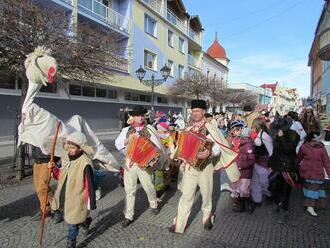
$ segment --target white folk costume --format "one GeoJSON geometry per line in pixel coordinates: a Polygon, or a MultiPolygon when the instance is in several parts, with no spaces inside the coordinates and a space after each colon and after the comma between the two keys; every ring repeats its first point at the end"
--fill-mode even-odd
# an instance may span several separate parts
{"type": "Polygon", "coordinates": [[[55,59],[50,55],[51,51],[43,47],[37,47],[34,52],[28,55],[25,61],[26,75],[29,82],[27,94],[22,107],[22,121],[18,128],[18,136],[19,134],[18,146],[22,143],[27,143],[40,148],[44,154],[50,154],[51,148],[51,142],[55,133],[56,125],[60,120],[61,126],[59,132],[54,155],[59,157],[63,155],[63,142],[68,135],[74,132],[79,131],[85,134],[87,138],[87,143],[92,146],[95,152],[91,158],[94,160],[99,160],[104,168],[110,171],[119,171],[115,167],[119,164],[115,158],[105,147],[100,141],[88,124],[81,116],[75,115],[70,118],[67,122],[63,122],[54,115],[33,102],[42,85],[47,85],[47,83],[55,83],[57,74],[57,64],[55,59]]]}
{"type": "MultiPolygon", "coordinates": [[[[135,163],[128,153],[128,144],[125,143],[125,140],[130,139],[135,135],[137,137],[141,136],[152,142],[157,148],[159,153],[159,157],[156,166],[163,166],[165,159],[165,151],[164,147],[161,142],[156,130],[150,125],[141,125],[137,127],[132,127],[134,126],[124,128],[116,139],[115,144],[116,148],[124,153],[126,157],[124,168],[124,186],[126,194],[126,204],[124,212],[125,219],[133,222],[134,214],[135,196],[137,188],[137,180],[139,180],[145,192],[146,192],[150,207],[153,209],[157,209],[157,202],[156,191],[154,185],[152,181],[152,172],[148,166],[141,168],[136,161],[135,163]]],[[[141,107],[137,107],[133,109],[132,115],[143,115],[146,111],[141,107]]],[[[142,151],[139,156],[148,156],[142,151]]]]}
{"type": "MultiPolygon", "coordinates": [[[[183,176],[181,188],[182,194],[178,206],[178,213],[176,218],[174,219],[172,227],[170,228],[170,232],[183,233],[185,230],[194,200],[197,187],[199,186],[202,198],[203,223],[205,228],[209,230],[213,227],[214,216],[212,212],[213,172],[222,168],[226,170],[228,176],[231,181],[238,181],[240,176],[236,163],[234,161],[237,155],[237,154],[230,149],[226,140],[214,125],[207,123],[204,120],[199,123],[194,123],[193,126],[187,128],[186,131],[204,135],[213,146],[207,148],[210,152],[210,156],[204,160],[203,164],[201,167],[183,164],[185,168],[183,176]],[[217,157],[221,155],[214,167],[213,158],[217,157]]],[[[200,108],[205,109],[206,105],[205,101],[199,100],[194,100],[192,103],[192,108],[200,108]]]]}

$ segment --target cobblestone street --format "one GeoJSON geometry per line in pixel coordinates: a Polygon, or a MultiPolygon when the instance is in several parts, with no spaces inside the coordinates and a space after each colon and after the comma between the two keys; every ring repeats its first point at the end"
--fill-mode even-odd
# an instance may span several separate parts
{"type": "MultiPolygon", "coordinates": [[[[223,193],[219,199],[219,191],[215,190],[214,201],[218,201],[216,212],[217,217],[214,228],[209,232],[203,230],[201,222],[201,212],[197,212],[202,204],[199,191],[196,196],[196,203],[191,216],[191,224],[184,235],[170,234],[167,229],[175,216],[180,193],[172,189],[162,197],[162,208],[158,216],[154,216],[148,208],[146,195],[140,187],[138,191],[136,205],[136,218],[134,223],[126,229],[121,228],[121,222],[123,218],[122,212],[124,207],[124,189],[118,185],[118,179],[109,174],[102,186],[104,197],[97,202],[97,210],[93,211],[91,215],[93,219],[89,235],[85,237],[80,233],[79,238],[79,247],[231,247],[330,247],[330,229],[329,220],[330,214],[329,210],[320,211],[320,217],[316,218],[307,216],[301,206],[301,192],[294,192],[289,216],[284,224],[278,224],[277,214],[272,205],[266,205],[256,209],[252,215],[235,213],[232,212],[228,193],[223,193]]],[[[1,247],[38,247],[40,222],[35,220],[38,212],[37,200],[34,193],[31,179],[25,179],[22,185],[6,187],[1,189],[0,212],[0,239],[1,247]]],[[[52,223],[51,219],[47,219],[44,243],[44,247],[65,247],[67,230],[65,224],[61,223],[56,225],[52,223]]],[[[217,190],[220,183],[216,183],[217,190]]],[[[215,174],[216,179],[220,176],[215,174]]]]}

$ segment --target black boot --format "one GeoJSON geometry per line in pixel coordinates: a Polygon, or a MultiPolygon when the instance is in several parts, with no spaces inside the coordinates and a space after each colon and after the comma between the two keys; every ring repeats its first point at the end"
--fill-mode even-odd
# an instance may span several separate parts
{"type": "Polygon", "coordinates": [[[177,233],[175,231],[175,225],[173,225],[168,228],[169,232],[173,233],[177,233]]]}
{"type": "Polygon", "coordinates": [[[86,221],[81,224],[80,225],[82,229],[82,233],[86,236],[88,235],[90,225],[92,221],[92,219],[93,218],[89,217],[85,220],[86,221]]]}
{"type": "Polygon", "coordinates": [[[256,206],[255,205],[255,204],[250,197],[246,197],[244,198],[245,204],[245,209],[247,210],[249,214],[252,214],[254,211],[256,206]]]}
{"type": "Polygon", "coordinates": [[[129,226],[133,221],[126,218],[125,218],[122,224],[122,227],[125,228],[129,226]]]}
{"type": "Polygon", "coordinates": [[[204,224],[204,229],[209,231],[210,230],[212,229],[215,217],[215,215],[211,214],[210,216],[204,224]]]}
{"type": "Polygon", "coordinates": [[[160,206],[157,206],[157,208],[151,208],[151,210],[154,215],[158,215],[160,211],[160,206]]]}
{"type": "Polygon", "coordinates": [[[67,240],[66,248],[75,248],[76,246],[76,240],[67,240]]]}
{"type": "Polygon", "coordinates": [[[243,212],[244,210],[244,198],[238,197],[236,198],[232,198],[233,202],[232,211],[235,212],[243,212]]]}
{"type": "Polygon", "coordinates": [[[53,220],[55,224],[57,224],[63,221],[64,220],[63,216],[63,212],[57,210],[57,211],[54,212],[53,216],[53,220]]]}

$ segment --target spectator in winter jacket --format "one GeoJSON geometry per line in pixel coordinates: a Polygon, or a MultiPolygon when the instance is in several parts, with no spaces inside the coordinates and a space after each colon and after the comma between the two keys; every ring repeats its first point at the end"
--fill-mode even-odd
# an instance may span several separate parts
{"type": "Polygon", "coordinates": [[[321,127],[320,120],[314,115],[314,111],[312,106],[307,106],[303,114],[302,119],[302,124],[307,134],[313,132],[321,132],[321,127]]]}
{"type": "Polygon", "coordinates": [[[299,174],[303,181],[303,186],[304,200],[303,205],[305,206],[308,213],[313,216],[317,216],[314,207],[325,207],[325,199],[326,195],[324,187],[324,180],[325,176],[324,169],[330,176],[330,161],[325,147],[319,140],[319,133],[314,132],[309,134],[306,138],[306,142],[302,145],[299,151],[297,158],[297,162],[299,170],[299,174]]]}
{"type": "Polygon", "coordinates": [[[85,144],[87,143],[86,136],[80,132],[74,132],[67,137],[65,147],[68,152],[65,156],[62,157],[62,167],[57,187],[52,204],[52,210],[58,210],[62,206],[64,206],[64,219],[68,225],[67,247],[76,247],[76,241],[80,226],[87,232],[92,220],[89,216],[89,210],[96,209],[95,189],[93,171],[92,166],[92,162],[88,155],[93,153],[93,149],[85,144]]]}
{"type": "MultiPolygon", "coordinates": [[[[250,198],[251,188],[251,182],[253,166],[255,160],[253,140],[249,136],[249,132],[247,132],[243,135],[244,122],[240,121],[232,121],[230,127],[230,132],[232,133],[233,139],[231,144],[233,148],[238,154],[236,161],[238,167],[240,171],[241,176],[239,181],[230,184],[231,196],[233,200],[233,205],[232,210],[235,212],[242,212],[247,209],[252,214],[253,208],[250,198]]],[[[248,128],[244,130],[249,130],[248,128]]]]}
{"type": "MultiPolygon", "coordinates": [[[[286,213],[288,209],[289,205],[289,201],[292,187],[295,183],[294,180],[296,177],[296,148],[300,139],[297,133],[290,129],[292,122],[290,119],[282,117],[276,117],[272,124],[271,128],[275,136],[273,139],[274,148],[272,156],[269,160],[269,164],[272,170],[273,179],[270,187],[274,201],[277,203],[278,210],[282,213],[286,213]]],[[[281,221],[286,219],[284,214],[280,216],[281,221]]]]}
{"type": "Polygon", "coordinates": [[[252,126],[252,132],[251,136],[254,138],[255,152],[256,161],[253,167],[252,186],[252,199],[254,203],[260,204],[263,200],[263,196],[270,197],[271,195],[268,189],[269,181],[268,177],[270,173],[270,170],[268,165],[268,161],[273,152],[273,143],[272,139],[268,133],[268,130],[261,118],[258,118],[253,121],[252,126]]]}

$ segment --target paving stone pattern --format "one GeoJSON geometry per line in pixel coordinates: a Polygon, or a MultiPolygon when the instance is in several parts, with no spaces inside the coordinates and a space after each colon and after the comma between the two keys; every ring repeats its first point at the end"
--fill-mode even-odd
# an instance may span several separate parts
{"type": "MultiPolygon", "coordinates": [[[[136,198],[136,211],[135,222],[124,230],[121,225],[123,218],[122,212],[124,207],[124,188],[118,186],[119,180],[110,173],[102,184],[103,198],[97,202],[97,210],[90,212],[93,220],[88,237],[79,233],[78,242],[78,247],[148,247],[152,248],[157,247],[173,248],[178,247],[196,248],[207,247],[224,247],[233,248],[262,247],[266,248],[273,247],[322,248],[330,247],[330,210],[320,210],[318,219],[308,216],[301,205],[302,195],[299,190],[295,190],[292,196],[290,212],[284,224],[278,224],[279,214],[274,211],[274,206],[266,204],[259,208],[251,215],[244,213],[232,213],[231,204],[229,193],[219,193],[219,175],[215,173],[215,187],[214,196],[216,219],[214,228],[210,231],[205,231],[202,226],[201,199],[198,191],[196,195],[196,199],[190,219],[190,225],[184,235],[173,234],[168,232],[168,228],[176,215],[180,192],[175,190],[175,184],[162,198],[162,209],[156,217],[148,208],[147,199],[143,189],[139,186],[136,198]]],[[[25,179],[23,184],[0,188],[0,247],[38,247],[40,222],[35,220],[39,210],[38,203],[33,188],[32,179],[25,179]]],[[[66,242],[67,226],[63,223],[55,225],[50,219],[46,219],[44,247],[65,247],[66,242]]]]}

